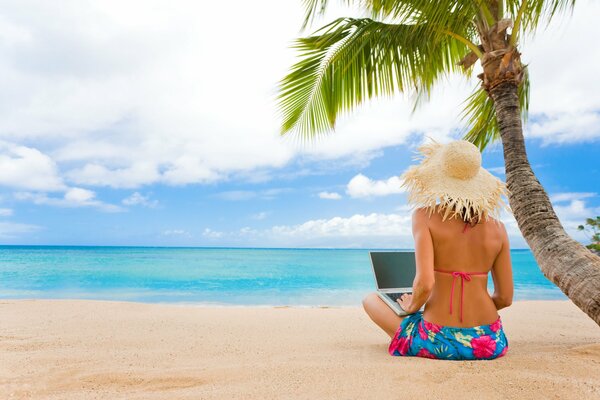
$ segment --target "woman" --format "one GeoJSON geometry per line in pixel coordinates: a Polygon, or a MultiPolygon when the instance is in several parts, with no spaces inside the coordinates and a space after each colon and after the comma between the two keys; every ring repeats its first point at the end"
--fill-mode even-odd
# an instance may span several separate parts
{"type": "Polygon", "coordinates": [[[403,176],[403,186],[407,186],[409,203],[420,206],[413,212],[412,229],[415,242],[416,272],[412,294],[406,294],[396,301],[409,315],[400,318],[373,292],[363,300],[363,305],[370,318],[390,336],[389,354],[396,356],[417,356],[431,358],[460,360],[467,359],[493,359],[504,355],[508,348],[508,343],[497,311],[511,304],[513,296],[512,271],[507,233],[504,225],[494,217],[505,204],[500,197],[509,191],[503,183],[481,167],[481,152],[470,142],[459,140],[444,145],[434,142],[418,147],[424,156],[421,164],[408,169],[403,176]],[[487,290],[487,276],[491,271],[495,292],[490,296],[487,290]],[[424,312],[419,311],[424,304],[424,312]]]}

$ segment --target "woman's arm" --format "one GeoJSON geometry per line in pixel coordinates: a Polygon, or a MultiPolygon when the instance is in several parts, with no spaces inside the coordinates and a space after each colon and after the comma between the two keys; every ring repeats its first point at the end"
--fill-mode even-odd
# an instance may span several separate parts
{"type": "Polygon", "coordinates": [[[413,313],[419,310],[426,302],[429,298],[435,282],[434,270],[434,260],[433,243],[428,225],[428,216],[425,208],[419,208],[413,212],[412,219],[412,231],[415,243],[416,276],[413,282],[413,294],[403,296],[397,300],[401,307],[408,313],[413,313]]]}
{"type": "Polygon", "coordinates": [[[502,248],[495,261],[491,271],[494,284],[494,292],[491,297],[498,310],[510,306],[512,303],[514,287],[513,286],[513,282],[512,267],[510,255],[510,248],[508,236],[503,223],[502,225],[502,248]]]}

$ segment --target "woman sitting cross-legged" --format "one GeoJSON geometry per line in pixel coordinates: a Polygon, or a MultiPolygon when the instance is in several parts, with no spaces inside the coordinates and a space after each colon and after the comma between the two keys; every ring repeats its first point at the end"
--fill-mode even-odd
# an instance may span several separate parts
{"type": "Polygon", "coordinates": [[[419,149],[425,156],[421,164],[409,168],[402,177],[408,191],[408,201],[419,206],[412,214],[412,228],[415,244],[416,272],[412,294],[404,294],[397,302],[409,315],[400,318],[376,293],[369,294],[363,301],[364,308],[370,318],[390,336],[389,353],[395,356],[412,356],[456,360],[493,359],[504,355],[508,348],[508,342],[497,311],[511,304],[513,296],[513,281],[508,237],[504,225],[496,218],[491,218],[504,204],[500,196],[508,191],[504,183],[481,167],[481,153],[472,143],[461,140],[442,145],[436,142],[422,145],[419,149]],[[489,272],[494,282],[494,293],[490,296],[487,287],[489,272]],[[424,304],[424,312],[419,311],[424,304]]]}

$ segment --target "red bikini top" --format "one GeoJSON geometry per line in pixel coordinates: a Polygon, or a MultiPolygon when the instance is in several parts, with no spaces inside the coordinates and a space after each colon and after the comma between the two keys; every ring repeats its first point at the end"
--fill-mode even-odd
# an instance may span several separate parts
{"type": "MultiPolygon", "coordinates": [[[[441,273],[452,274],[453,278],[450,297],[450,314],[452,314],[453,308],[453,297],[456,278],[460,277],[461,281],[461,286],[460,309],[460,322],[462,322],[463,310],[463,306],[464,284],[465,280],[470,282],[471,278],[471,275],[488,275],[488,272],[472,272],[450,271],[446,271],[434,269],[436,271],[441,273]]],[[[466,222],[462,232],[463,233],[465,232],[468,226],[468,222],[466,222]]]]}

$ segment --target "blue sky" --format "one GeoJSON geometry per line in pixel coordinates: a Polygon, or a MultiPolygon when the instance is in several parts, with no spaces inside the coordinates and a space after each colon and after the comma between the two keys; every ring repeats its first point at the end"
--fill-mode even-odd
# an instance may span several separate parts
{"type": "MultiPolygon", "coordinates": [[[[27,244],[297,247],[412,247],[409,210],[405,194],[397,190],[397,178],[413,161],[415,150],[427,135],[443,142],[460,138],[460,103],[478,83],[453,76],[436,89],[430,102],[411,116],[409,94],[389,100],[375,100],[340,119],[336,132],[305,146],[291,138],[279,138],[273,88],[295,59],[288,44],[297,36],[302,17],[300,2],[268,2],[259,10],[246,2],[227,5],[228,10],[187,1],[149,1],[142,9],[136,1],[103,2],[65,1],[59,10],[45,3],[4,2],[0,26],[0,89],[4,95],[0,108],[0,243],[27,244]],[[197,24],[197,14],[227,15],[231,28],[223,32],[220,18],[197,24]],[[256,24],[243,30],[248,18],[256,24]]],[[[597,160],[600,152],[600,82],[591,79],[600,61],[600,48],[580,38],[592,38],[600,5],[582,0],[571,18],[561,18],[546,32],[521,44],[524,59],[530,66],[532,85],[531,111],[525,134],[529,159],[569,234],[584,243],[587,237],[575,228],[588,217],[600,215],[600,174],[597,160]],[[553,61],[556,54],[565,56],[561,64],[553,61]]],[[[483,166],[504,180],[502,151],[499,142],[483,152],[483,166]]],[[[511,216],[503,216],[514,248],[527,247],[511,216]]],[[[336,8],[314,26],[340,15],[357,15],[350,9],[336,8]]]]}

